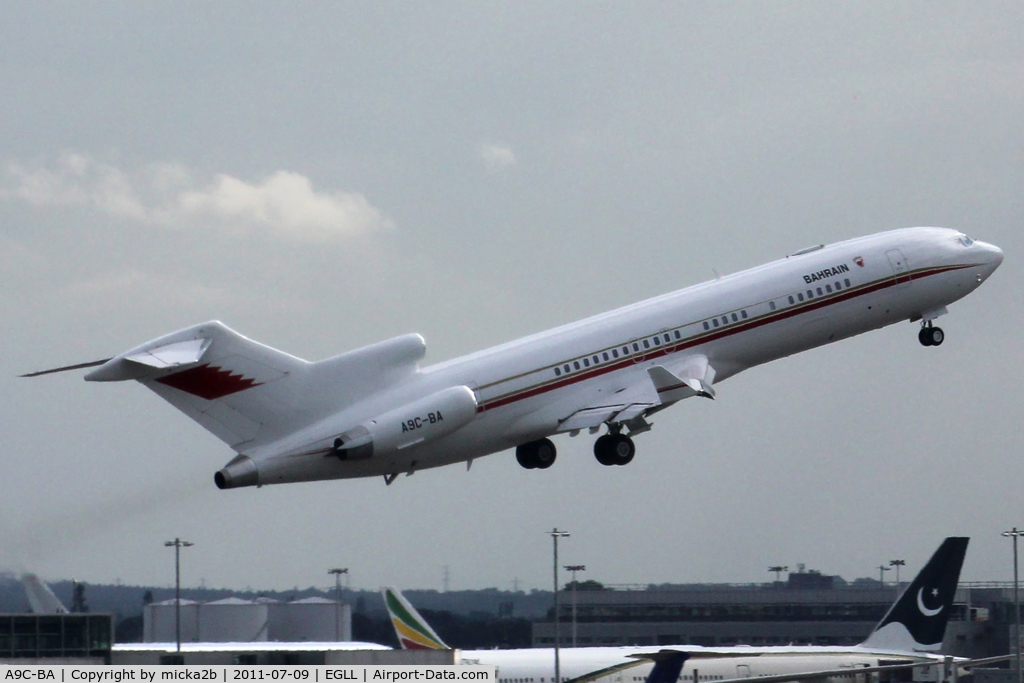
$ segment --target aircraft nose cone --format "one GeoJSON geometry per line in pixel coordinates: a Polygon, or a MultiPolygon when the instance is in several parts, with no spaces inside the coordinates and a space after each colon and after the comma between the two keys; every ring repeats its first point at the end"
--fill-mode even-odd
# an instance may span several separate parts
{"type": "Polygon", "coordinates": [[[1003,251],[995,245],[987,244],[990,260],[990,265],[992,266],[993,270],[1001,265],[1004,257],[1003,251]]]}

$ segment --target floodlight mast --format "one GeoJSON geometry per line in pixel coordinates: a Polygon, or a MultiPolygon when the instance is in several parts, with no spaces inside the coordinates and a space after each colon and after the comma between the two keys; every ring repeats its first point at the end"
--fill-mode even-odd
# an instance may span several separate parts
{"type": "Polygon", "coordinates": [[[169,541],[165,542],[165,547],[175,547],[175,611],[176,633],[176,652],[180,654],[181,648],[181,633],[180,610],[180,549],[183,547],[190,547],[195,544],[187,541],[183,541],[176,537],[173,541],[169,541]]]}
{"type": "Polygon", "coordinates": [[[341,602],[340,595],[340,578],[341,574],[345,574],[348,582],[348,568],[333,568],[328,570],[328,573],[334,575],[336,580],[336,589],[335,594],[336,598],[335,613],[335,642],[341,641],[340,634],[340,618],[339,614],[341,602]]]}
{"type": "Polygon", "coordinates": [[[572,647],[577,647],[577,629],[576,592],[577,588],[576,581],[576,571],[586,571],[585,565],[567,565],[563,568],[571,572],[572,576],[571,582],[572,588],[572,647]]]}
{"type": "Polygon", "coordinates": [[[554,656],[555,678],[556,683],[561,683],[560,668],[560,664],[559,609],[558,574],[558,539],[570,536],[569,532],[560,530],[553,528],[553,530],[545,533],[551,534],[553,541],[553,578],[554,600],[554,625],[555,629],[554,640],[554,656]]]}
{"type": "Polygon", "coordinates": [[[777,565],[768,567],[768,572],[774,572],[776,575],[776,584],[781,583],[781,572],[789,572],[789,566],[777,565]]]}
{"type": "Polygon", "coordinates": [[[906,565],[905,560],[899,559],[889,560],[889,566],[895,568],[896,572],[896,580],[897,592],[900,585],[900,568],[906,565]]]}
{"type": "Polygon", "coordinates": [[[1012,537],[1013,541],[1013,563],[1014,583],[1015,635],[1013,649],[1017,671],[1017,677],[1018,683],[1024,683],[1024,671],[1021,667],[1020,628],[1019,576],[1018,573],[1018,537],[1024,534],[1024,530],[1018,530],[1016,526],[1009,531],[1005,531],[1000,534],[1004,537],[1012,537]]]}

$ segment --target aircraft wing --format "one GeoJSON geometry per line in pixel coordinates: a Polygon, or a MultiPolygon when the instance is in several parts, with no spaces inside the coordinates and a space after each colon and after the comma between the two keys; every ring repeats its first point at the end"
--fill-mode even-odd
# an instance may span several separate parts
{"type": "Polygon", "coordinates": [[[641,415],[660,404],[656,387],[650,380],[649,375],[637,373],[634,384],[604,396],[606,403],[583,407],[559,419],[557,431],[562,432],[572,431],[599,426],[609,421],[624,422],[641,415]]]}
{"type": "Polygon", "coordinates": [[[653,409],[671,404],[683,399],[695,396],[714,398],[715,392],[712,386],[715,372],[704,355],[693,355],[674,361],[649,367],[644,374],[637,373],[632,385],[604,397],[606,402],[581,408],[559,419],[558,432],[574,431],[597,427],[608,422],[624,423],[646,414],[653,409]]]}

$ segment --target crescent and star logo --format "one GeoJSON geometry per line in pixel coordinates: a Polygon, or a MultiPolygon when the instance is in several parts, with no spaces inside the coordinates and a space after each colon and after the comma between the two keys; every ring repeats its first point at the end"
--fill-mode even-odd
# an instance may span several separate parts
{"type": "MultiPolygon", "coordinates": [[[[917,606],[922,615],[929,617],[937,615],[944,609],[945,605],[941,605],[935,609],[930,609],[925,606],[923,599],[924,588],[922,586],[917,595],[917,606]]],[[[933,598],[938,596],[938,589],[932,588],[930,593],[933,598]]]]}

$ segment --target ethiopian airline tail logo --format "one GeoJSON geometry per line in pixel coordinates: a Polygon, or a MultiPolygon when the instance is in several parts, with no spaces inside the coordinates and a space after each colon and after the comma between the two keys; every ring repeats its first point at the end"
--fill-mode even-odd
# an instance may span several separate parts
{"type": "Polygon", "coordinates": [[[450,649],[432,629],[415,609],[408,603],[397,589],[386,587],[383,591],[386,606],[398,639],[403,649],[450,649]]]}

